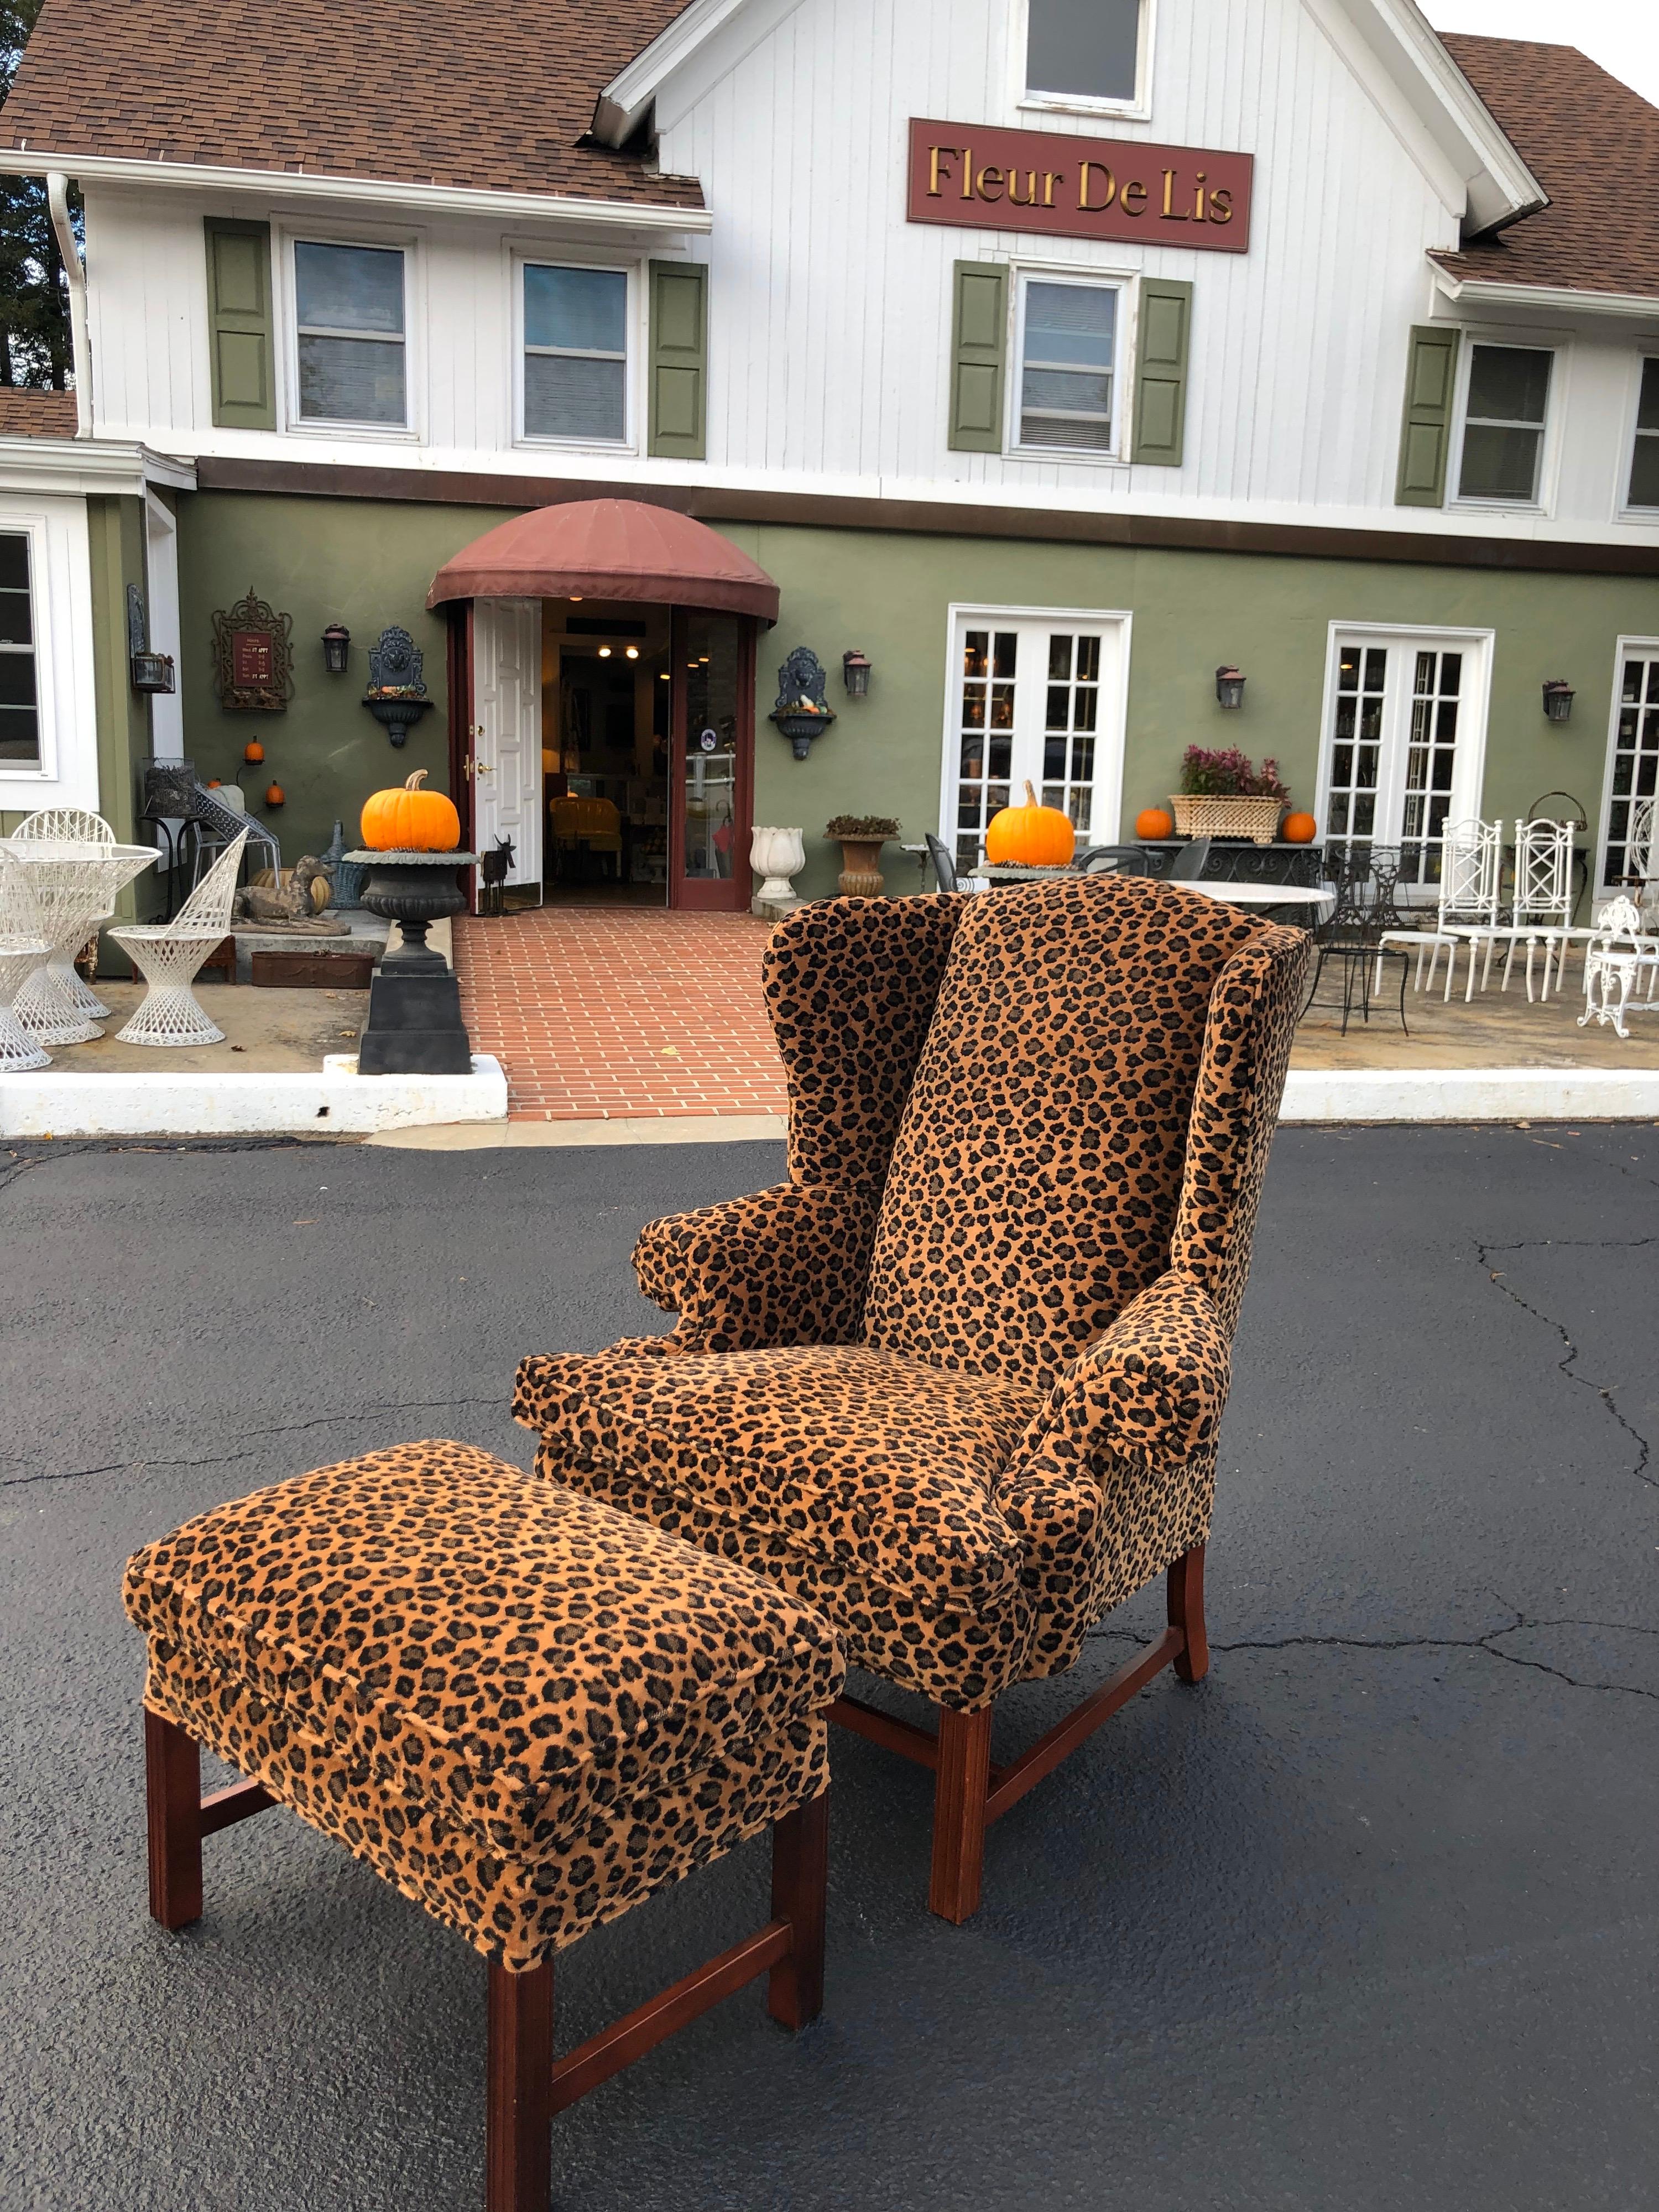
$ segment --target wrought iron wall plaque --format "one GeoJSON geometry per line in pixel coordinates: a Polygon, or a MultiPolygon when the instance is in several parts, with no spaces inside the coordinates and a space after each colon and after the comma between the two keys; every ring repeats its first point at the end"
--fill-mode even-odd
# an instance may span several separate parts
{"type": "Polygon", "coordinates": [[[251,589],[230,609],[213,613],[216,690],[223,708],[234,711],[283,712],[294,692],[293,677],[292,616],[276,611],[251,589]]]}

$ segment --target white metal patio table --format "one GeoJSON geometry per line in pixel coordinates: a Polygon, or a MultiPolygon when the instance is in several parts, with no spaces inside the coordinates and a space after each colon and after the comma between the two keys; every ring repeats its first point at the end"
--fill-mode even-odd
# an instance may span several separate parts
{"type": "Polygon", "coordinates": [[[112,1012],[83,985],[72,963],[98,923],[112,914],[118,892],[161,857],[153,846],[12,837],[3,841],[7,856],[27,867],[44,935],[52,947],[48,957],[36,966],[16,996],[14,1011],[26,1034],[38,1045],[82,1043],[102,1035],[95,1022],[112,1012]]]}

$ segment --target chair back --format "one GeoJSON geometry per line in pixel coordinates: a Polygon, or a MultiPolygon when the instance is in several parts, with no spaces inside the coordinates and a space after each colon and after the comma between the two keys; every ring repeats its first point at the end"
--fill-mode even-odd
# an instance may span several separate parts
{"type": "Polygon", "coordinates": [[[1659,926],[1659,850],[1656,850],[1656,799],[1650,797],[1632,803],[1626,849],[1626,878],[1634,886],[1634,895],[1644,921],[1652,926],[1659,926]]]}
{"type": "Polygon", "coordinates": [[[1310,957],[1305,933],[1268,926],[1236,908],[1165,884],[1109,875],[1066,877],[964,902],[892,1151],[868,1280],[864,1325],[869,1344],[968,1372],[1048,1381],[1166,1267],[1200,1159],[1211,1194],[1188,1222],[1186,1262],[1231,1321],[1241,1291],[1255,1204],[1310,957]],[[1237,1033],[1221,1042],[1223,1016],[1237,1033]]]}
{"type": "Polygon", "coordinates": [[[948,848],[939,838],[931,833],[924,833],[926,845],[930,856],[939,891],[944,895],[957,892],[959,885],[956,867],[948,848]]]}
{"type": "Polygon", "coordinates": [[[1168,872],[1161,865],[1165,857],[1159,848],[1137,845],[1103,845],[1087,848],[1075,854],[1073,865],[1079,873],[1152,877],[1168,872]]]}
{"type": "Polygon", "coordinates": [[[222,934],[228,925],[243,854],[249,838],[246,829],[228,845],[193,890],[167,928],[170,933],[183,936],[222,934]]]}
{"type": "Polygon", "coordinates": [[[4,843],[0,841],[0,939],[23,940],[45,946],[48,934],[42,919],[30,868],[8,854],[4,843]]]}
{"type": "Polygon", "coordinates": [[[1210,854],[1212,841],[1207,838],[1194,838],[1176,854],[1170,871],[1169,879],[1172,881],[1196,881],[1201,878],[1210,854]]]}
{"type": "Polygon", "coordinates": [[[1501,863],[1501,824],[1472,818],[1447,825],[1442,836],[1442,863],[1437,915],[1439,926],[1484,923],[1495,926],[1498,919],[1501,863]]]}
{"type": "Polygon", "coordinates": [[[38,811],[27,816],[12,834],[16,838],[44,842],[112,845],[117,842],[112,827],[102,817],[89,811],[73,808],[54,808],[38,811]]]}
{"type": "Polygon", "coordinates": [[[1596,915],[1595,932],[1589,943],[1589,951],[1607,951],[1643,937],[1642,916],[1634,900],[1622,894],[1604,904],[1596,915]]]}
{"type": "Polygon", "coordinates": [[[1571,871],[1574,831],[1571,823],[1543,818],[1516,821],[1512,918],[1515,925],[1545,924],[1563,929],[1571,923],[1572,904],[1571,871]]]}

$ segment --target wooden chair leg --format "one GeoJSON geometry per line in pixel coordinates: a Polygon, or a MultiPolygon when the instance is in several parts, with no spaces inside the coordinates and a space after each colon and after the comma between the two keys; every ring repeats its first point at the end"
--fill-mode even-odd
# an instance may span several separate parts
{"type": "Polygon", "coordinates": [[[180,1929],[200,1917],[204,1907],[199,1746],[181,1727],[146,1708],[144,1713],[149,1914],[169,1931],[180,1929]]]}
{"type": "Polygon", "coordinates": [[[931,1911],[958,1925],[972,1917],[980,1903],[989,1780],[992,1709],[967,1715],[942,1706],[939,1711],[929,1905],[931,1911]]]}
{"type": "Polygon", "coordinates": [[[492,1960],[489,1967],[487,2093],[486,2212],[548,2212],[551,2173],[550,2136],[552,2113],[554,1970],[550,1961],[524,1973],[514,1974],[492,1960]]]}
{"type": "Polygon", "coordinates": [[[1204,1546],[1193,1547],[1169,1569],[1167,1582],[1169,1624],[1183,1631],[1186,1638],[1185,1648],[1173,1662],[1178,1679],[1190,1684],[1201,1680],[1208,1671],[1209,1659],[1203,1600],[1204,1546]]]}
{"type": "Polygon", "coordinates": [[[823,2003],[829,1832],[828,1791],[779,1820],[773,1829],[771,1920],[787,1922],[792,1931],[790,1951],[769,1971],[767,2008],[774,2019],[796,2031],[819,2015],[823,2003]]]}

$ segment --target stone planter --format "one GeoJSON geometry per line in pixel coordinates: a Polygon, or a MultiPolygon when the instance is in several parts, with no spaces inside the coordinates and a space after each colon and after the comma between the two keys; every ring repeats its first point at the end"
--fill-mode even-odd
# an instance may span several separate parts
{"type": "Polygon", "coordinates": [[[842,868],[838,878],[838,890],[844,896],[879,896],[884,891],[884,879],[880,870],[881,852],[886,838],[854,839],[839,838],[842,854],[842,868]]]}
{"type": "Polygon", "coordinates": [[[805,866],[804,835],[803,829],[757,826],[751,831],[750,868],[763,879],[756,896],[757,902],[798,903],[791,878],[805,866]]]}

